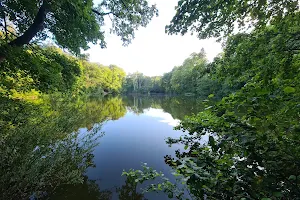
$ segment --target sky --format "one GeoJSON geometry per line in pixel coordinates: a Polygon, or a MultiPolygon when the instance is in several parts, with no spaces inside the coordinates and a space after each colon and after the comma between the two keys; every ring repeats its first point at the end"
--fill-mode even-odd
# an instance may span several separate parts
{"type": "Polygon", "coordinates": [[[114,64],[124,69],[128,73],[132,73],[138,71],[143,73],[144,75],[151,76],[161,75],[172,70],[174,66],[178,66],[182,64],[185,59],[188,58],[191,53],[196,52],[200,52],[201,48],[204,48],[208,58],[211,62],[217,54],[221,52],[221,44],[216,42],[215,39],[199,40],[196,36],[186,35],[183,36],[179,35],[169,35],[165,33],[165,26],[168,25],[175,13],[175,7],[177,4],[178,0],[149,0],[149,4],[156,4],[159,11],[159,16],[152,19],[146,28],[139,28],[139,30],[135,32],[135,38],[130,45],[126,47],[122,46],[122,42],[120,38],[114,35],[106,34],[107,49],[102,49],[96,45],[91,45],[91,48],[85,53],[90,53],[90,62],[97,62],[106,65],[114,64]]]}

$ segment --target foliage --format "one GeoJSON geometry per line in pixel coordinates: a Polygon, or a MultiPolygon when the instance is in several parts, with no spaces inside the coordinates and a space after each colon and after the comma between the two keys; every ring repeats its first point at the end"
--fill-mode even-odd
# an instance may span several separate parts
{"type": "Polygon", "coordinates": [[[132,74],[128,74],[125,81],[124,86],[124,93],[158,93],[177,94],[196,95],[200,97],[206,97],[211,94],[214,93],[216,97],[220,98],[226,95],[232,91],[232,87],[228,86],[225,82],[214,79],[215,70],[216,64],[209,64],[206,58],[204,48],[198,53],[192,53],[189,58],[185,59],[185,60],[181,66],[174,67],[171,72],[166,73],[162,76],[151,77],[145,76],[141,73],[137,72],[132,74]]]}
{"type": "Polygon", "coordinates": [[[141,73],[137,72],[136,73],[130,74],[127,75],[125,81],[123,88],[123,92],[126,93],[162,93],[165,91],[164,90],[161,85],[161,77],[159,76],[152,76],[154,77],[145,76],[141,73]]]}
{"type": "MultiPolygon", "coordinates": [[[[21,83],[20,78],[25,80],[25,76],[30,81],[31,89],[39,90],[43,92],[58,91],[62,92],[73,89],[77,82],[78,78],[81,74],[81,69],[77,59],[63,53],[60,49],[52,47],[48,47],[42,48],[38,46],[30,46],[32,47],[20,48],[10,48],[11,53],[4,62],[0,62],[1,70],[1,81],[2,87],[6,87],[5,91],[6,90],[11,89],[21,89],[21,87],[16,85],[21,83]]],[[[23,83],[24,91],[26,86],[23,83]]]]}
{"type": "Polygon", "coordinates": [[[262,28],[271,22],[280,22],[285,17],[299,10],[299,5],[297,0],[259,0],[255,1],[247,0],[231,0],[227,1],[217,0],[180,0],[176,8],[176,13],[171,22],[170,25],[166,26],[166,31],[170,34],[175,34],[179,33],[183,35],[189,31],[192,33],[196,33],[200,39],[203,39],[213,37],[219,37],[223,35],[227,36],[232,33],[237,25],[239,30],[241,30],[250,27],[262,28]]]}
{"type": "Polygon", "coordinates": [[[299,198],[300,185],[298,179],[300,174],[299,163],[300,158],[299,139],[299,66],[299,13],[285,17],[280,23],[274,23],[263,29],[257,29],[249,34],[238,34],[229,38],[226,44],[223,57],[218,62],[216,73],[218,78],[226,80],[231,84],[239,84],[243,85],[241,89],[223,99],[214,106],[196,115],[186,118],[178,128],[190,134],[175,140],[169,137],[168,144],[180,143],[186,146],[187,152],[176,151],[176,159],[167,156],[165,161],[179,171],[186,179],[192,194],[201,200],[205,196],[210,199],[227,199],[231,198],[238,199],[244,198],[251,199],[278,198],[295,199],[299,198]],[[208,138],[206,142],[202,140],[208,138]]]}
{"type": "Polygon", "coordinates": [[[1,68],[0,72],[1,90],[0,88],[1,94],[5,96],[9,95],[15,98],[22,98],[31,97],[35,98],[39,93],[64,92],[64,93],[71,92],[75,93],[82,92],[102,95],[105,93],[120,93],[122,88],[125,76],[124,70],[114,65],[106,66],[78,59],[70,55],[55,47],[51,46],[39,47],[41,46],[30,46],[32,47],[18,48],[11,48],[12,53],[6,58],[6,60],[0,63],[1,68]]]}
{"type": "MultiPolygon", "coordinates": [[[[184,193],[184,189],[178,189],[177,185],[170,182],[168,178],[166,178],[162,172],[158,172],[152,168],[147,166],[147,163],[143,163],[142,166],[142,170],[136,170],[130,169],[127,171],[124,170],[122,173],[122,176],[126,175],[126,182],[128,182],[132,184],[135,189],[133,190],[136,191],[137,184],[142,184],[146,181],[156,180],[159,178],[160,180],[158,184],[151,184],[146,187],[146,188],[142,189],[143,193],[148,192],[159,192],[161,191],[168,195],[169,198],[173,198],[173,196],[179,199],[183,199],[184,193]]],[[[130,199],[128,198],[123,198],[126,199],[130,199]]]]}
{"type": "Polygon", "coordinates": [[[225,81],[217,80],[215,77],[215,71],[216,65],[208,62],[205,53],[204,48],[198,53],[192,53],[189,58],[186,59],[181,66],[176,67],[175,66],[171,72],[167,73],[162,77],[163,83],[162,84],[169,93],[183,94],[190,95],[196,95],[204,98],[211,94],[215,94],[215,97],[221,98],[221,97],[225,96],[232,91],[232,88],[227,86],[225,81]]]}
{"type": "MultiPolygon", "coordinates": [[[[165,156],[165,162],[175,170],[177,174],[185,180],[192,199],[299,199],[300,185],[299,181],[300,175],[299,162],[300,158],[299,139],[299,67],[299,40],[300,36],[299,31],[300,12],[290,14],[287,9],[281,20],[276,20],[276,15],[268,18],[270,25],[254,29],[251,33],[239,33],[228,38],[224,47],[224,53],[212,63],[203,68],[206,73],[195,82],[201,85],[201,91],[206,90],[202,80],[209,85],[210,81],[218,81],[225,84],[221,87],[226,90],[230,87],[237,91],[230,94],[214,105],[208,104],[205,110],[195,115],[188,117],[176,128],[188,133],[178,138],[168,138],[167,144],[182,144],[182,150],[176,150],[176,158],[165,156]]],[[[161,80],[170,80],[172,89],[172,78],[174,84],[184,79],[191,70],[186,62],[182,65],[187,67],[185,71],[176,75],[176,71],[182,67],[175,68],[174,73],[169,73],[161,80]]],[[[221,29],[210,27],[214,31],[220,31],[221,29]]],[[[131,170],[135,174],[142,174],[137,171],[131,170]]],[[[176,89],[184,86],[179,83],[176,89]]],[[[178,3],[185,5],[183,0],[178,3]]],[[[281,6],[289,4],[290,0],[281,6]]],[[[214,97],[211,93],[208,98],[214,97]]],[[[170,191],[175,193],[175,188],[170,191]]],[[[191,9],[200,7],[188,7],[191,9]]],[[[271,4],[276,2],[267,1],[271,4]]],[[[226,12],[226,8],[221,10],[226,12]]]]}
{"type": "Polygon", "coordinates": [[[174,68],[172,72],[172,76],[170,82],[172,90],[179,93],[195,93],[196,91],[196,79],[201,77],[204,73],[205,68],[207,64],[207,61],[205,55],[204,49],[202,49],[200,53],[196,54],[196,53],[191,54],[190,57],[185,60],[181,66],[174,68]]]}
{"type": "Polygon", "coordinates": [[[83,86],[87,91],[92,92],[96,92],[97,94],[97,90],[102,90],[103,92],[114,93],[120,93],[122,89],[123,83],[125,78],[125,74],[124,70],[114,65],[107,66],[99,65],[101,64],[91,63],[86,61],[82,61],[83,71],[84,76],[83,81],[83,86]]]}
{"type": "Polygon", "coordinates": [[[95,6],[92,0],[80,1],[82,0],[74,0],[70,1],[66,0],[45,1],[33,0],[6,0],[1,2],[1,7],[0,11],[2,32],[7,32],[9,27],[14,27],[16,36],[7,43],[15,45],[26,44],[33,38],[39,41],[50,37],[54,41],[61,47],[69,50],[74,53],[79,54],[81,49],[87,50],[89,42],[95,44],[99,42],[101,47],[106,47],[104,34],[107,32],[103,29],[106,19],[111,19],[110,27],[110,31],[121,37],[124,45],[129,44],[134,37],[134,33],[140,26],[145,27],[149,22],[158,12],[154,5],[150,6],[146,0],[138,1],[125,0],[103,1],[95,6]]]}

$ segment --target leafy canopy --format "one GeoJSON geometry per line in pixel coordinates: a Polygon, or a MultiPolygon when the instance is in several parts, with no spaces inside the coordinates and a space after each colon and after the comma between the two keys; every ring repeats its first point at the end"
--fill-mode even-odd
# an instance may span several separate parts
{"type": "Polygon", "coordinates": [[[180,0],[176,9],[176,13],[171,22],[170,25],[166,26],[166,31],[170,34],[185,34],[189,31],[196,33],[200,39],[203,39],[211,37],[219,37],[223,34],[228,35],[233,32],[235,25],[242,29],[247,25],[258,27],[261,27],[267,24],[271,21],[279,21],[284,17],[295,12],[299,9],[298,0],[229,0],[225,1],[221,0],[180,0]]]}
{"type": "Polygon", "coordinates": [[[87,49],[89,43],[100,43],[101,47],[106,47],[105,36],[107,30],[121,37],[124,45],[128,45],[134,37],[134,31],[141,26],[146,26],[153,17],[159,13],[154,5],[150,6],[146,0],[103,0],[99,5],[94,5],[93,0],[42,0],[5,0],[1,2],[0,15],[4,17],[0,19],[2,31],[4,32],[8,31],[8,27],[14,27],[16,39],[25,33],[31,32],[35,39],[45,39],[50,36],[60,47],[69,49],[73,53],[80,53],[80,48],[87,49]],[[110,28],[102,28],[105,24],[106,19],[111,19],[110,28]]]}

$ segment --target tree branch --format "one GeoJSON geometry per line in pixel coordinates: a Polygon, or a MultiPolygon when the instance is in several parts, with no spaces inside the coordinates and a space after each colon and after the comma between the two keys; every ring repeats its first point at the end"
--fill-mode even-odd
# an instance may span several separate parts
{"type": "Polygon", "coordinates": [[[107,13],[101,13],[98,11],[94,9],[92,9],[92,13],[93,12],[98,15],[101,16],[107,15],[112,13],[111,12],[107,13]]]}
{"type": "Polygon", "coordinates": [[[33,22],[25,32],[21,35],[17,37],[13,40],[7,44],[3,46],[1,46],[0,57],[0,62],[1,62],[6,59],[5,51],[6,45],[11,46],[20,47],[26,44],[30,44],[29,43],[38,33],[44,29],[44,24],[48,10],[48,6],[47,1],[49,0],[44,0],[42,5],[40,7],[37,14],[34,19],[33,22]]]}
{"type": "Polygon", "coordinates": [[[101,13],[98,11],[94,9],[92,9],[92,13],[93,12],[98,15],[101,16],[103,16],[111,14],[116,15],[114,16],[118,17],[118,15],[112,12],[102,13],[101,13]]]}
{"type": "Polygon", "coordinates": [[[45,0],[39,9],[39,10],[34,20],[32,25],[20,36],[18,37],[14,40],[9,43],[7,43],[11,46],[17,46],[19,47],[29,43],[32,39],[32,38],[36,36],[38,32],[42,31],[44,28],[44,22],[46,18],[47,10],[46,2],[45,0]]]}
{"type": "Polygon", "coordinates": [[[8,29],[7,28],[6,15],[4,11],[3,13],[4,26],[5,34],[5,40],[9,39],[8,38],[8,29]]]}
{"type": "Polygon", "coordinates": [[[98,15],[101,16],[105,16],[106,15],[111,16],[108,14],[111,14],[117,17],[120,17],[115,13],[111,12],[105,13],[101,13],[98,11],[94,9],[92,9],[92,13],[93,12],[98,15]]]}

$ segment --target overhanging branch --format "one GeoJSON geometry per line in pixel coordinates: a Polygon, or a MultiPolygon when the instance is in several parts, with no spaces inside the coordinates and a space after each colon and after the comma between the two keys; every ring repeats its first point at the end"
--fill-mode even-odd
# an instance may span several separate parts
{"type": "Polygon", "coordinates": [[[92,13],[93,12],[98,15],[100,16],[104,16],[107,15],[112,14],[118,17],[119,16],[112,12],[102,13],[101,13],[98,11],[94,9],[92,9],[92,13]]]}
{"type": "Polygon", "coordinates": [[[47,12],[47,8],[46,1],[44,1],[44,2],[39,9],[37,15],[36,15],[34,20],[33,23],[22,35],[18,37],[14,40],[9,43],[10,46],[22,46],[29,43],[32,39],[32,38],[36,36],[38,32],[42,31],[44,27],[44,23],[46,16],[47,12]]]}

